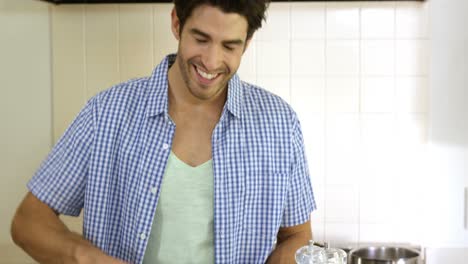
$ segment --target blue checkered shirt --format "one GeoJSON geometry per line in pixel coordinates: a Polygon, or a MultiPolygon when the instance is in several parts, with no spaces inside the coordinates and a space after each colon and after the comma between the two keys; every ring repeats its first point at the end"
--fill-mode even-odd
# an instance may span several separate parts
{"type": "MultiPolygon", "coordinates": [[[[107,254],[132,263],[142,263],[158,200],[162,180],[176,127],[168,115],[168,83],[167,72],[171,61],[175,60],[175,55],[168,55],[154,71],[150,77],[129,81],[102,92],[90,99],[66,131],[28,184],[30,191],[39,199],[61,214],[77,216],[83,210],[83,236],[107,254]]],[[[235,75],[229,82],[227,100],[220,119],[212,134],[212,154],[214,178],[214,250],[216,263],[264,263],[274,246],[279,227],[298,225],[307,221],[315,206],[304,149],[300,125],[295,112],[280,98],[260,88],[243,82],[235,75]]],[[[176,255],[173,263],[177,263],[176,255]]]]}

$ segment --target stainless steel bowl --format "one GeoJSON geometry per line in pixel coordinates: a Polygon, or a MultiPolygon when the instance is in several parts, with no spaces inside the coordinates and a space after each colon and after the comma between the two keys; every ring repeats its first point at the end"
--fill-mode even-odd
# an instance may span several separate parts
{"type": "Polygon", "coordinates": [[[350,251],[349,256],[349,264],[417,264],[419,259],[419,252],[408,248],[396,247],[388,247],[383,246],[379,247],[364,247],[355,249],[350,251]]]}

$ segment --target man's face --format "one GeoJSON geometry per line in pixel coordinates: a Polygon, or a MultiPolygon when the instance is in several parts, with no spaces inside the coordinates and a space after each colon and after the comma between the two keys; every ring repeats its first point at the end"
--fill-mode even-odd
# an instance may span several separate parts
{"type": "Polygon", "coordinates": [[[225,13],[218,8],[207,5],[203,5],[194,9],[191,15],[186,21],[180,34],[180,24],[174,10],[172,16],[172,27],[174,34],[179,41],[176,63],[178,66],[186,87],[193,96],[199,99],[205,100],[214,99],[224,91],[230,79],[237,70],[240,64],[242,55],[248,44],[246,40],[248,24],[246,19],[241,15],[234,13],[225,13]]]}

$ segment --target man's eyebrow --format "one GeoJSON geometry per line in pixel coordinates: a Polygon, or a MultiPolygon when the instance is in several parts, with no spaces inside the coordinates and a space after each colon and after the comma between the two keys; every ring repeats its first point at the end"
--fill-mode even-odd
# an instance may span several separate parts
{"type": "MultiPolygon", "coordinates": [[[[190,33],[197,35],[198,35],[204,38],[211,39],[211,36],[208,34],[198,29],[194,28],[192,28],[191,30],[190,28],[190,33]]],[[[245,42],[241,39],[234,39],[230,40],[227,40],[223,41],[222,40],[223,44],[230,45],[243,45],[244,43],[245,42]]]]}
{"type": "Polygon", "coordinates": [[[231,45],[243,45],[244,43],[244,41],[240,39],[232,39],[234,40],[229,40],[223,41],[224,44],[231,45]]]}
{"type": "Polygon", "coordinates": [[[199,35],[205,38],[211,39],[210,35],[198,29],[194,28],[190,29],[190,31],[192,34],[199,35]]]}

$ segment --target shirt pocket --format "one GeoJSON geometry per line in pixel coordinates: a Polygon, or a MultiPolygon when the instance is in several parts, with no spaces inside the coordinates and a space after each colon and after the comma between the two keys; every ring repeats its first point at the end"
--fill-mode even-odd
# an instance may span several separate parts
{"type": "Polygon", "coordinates": [[[288,185],[287,174],[283,172],[273,171],[255,171],[246,175],[245,183],[243,229],[246,232],[250,234],[255,234],[269,238],[273,235],[276,235],[282,219],[287,193],[288,185]]]}

